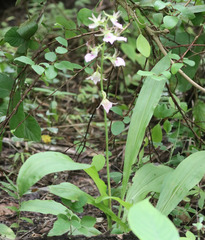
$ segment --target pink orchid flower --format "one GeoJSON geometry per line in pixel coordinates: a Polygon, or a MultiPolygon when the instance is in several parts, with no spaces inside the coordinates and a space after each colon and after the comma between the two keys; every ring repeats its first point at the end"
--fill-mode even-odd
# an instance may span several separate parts
{"type": "Polygon", "coordinates": [[[96,18],[94,14],[92,14],[92,17],[94,18],[89,17],[90,20],[94,22],[88,26],[90,29],[93,29],[99,26],[104,22],[105,18],[101,19],[101,14],[98,14],[100,15],[96,18]]]}
{"type": "Polygon", "coordinates": [[[124,66],[125,66],[125,62],[123,58],[117,57],[116,60],[115,58],[113,62],[112,60],[112,62],[115,67],[124,66]]]}
{"type": "Polygon", "coordinates": [[[104,11],[104,13],[110,20],[114,26],[118,28],[118,29],[122,29],[122,27],[123,29],[122,24],[119,23],[117,19],[119,18],[120,14],[119,10],[118,12],[115,13],[114,11],[113,15],[106,14],[104,11]]]}
{"type": "MultiPolygon", "coordinates": [[[[98,84],[96,83],[100,82],[101,78],[101,74],[97,71],[93,73],[90,77],[86,78],[87,80],[91,80],[95,83],[93,84],[98,84]]],[[[106,80],[108,79],[104,79],[102,80],[106,80]]]]}
{"type": "Polygon", "coordinates": [[[116,12],[115,14],[115,11],[111,17],[110,15],[110,20],[113,24],[115,26],[120,29],[124,28],[122,26],[122,24],[118,23],[117,19],[120,15],[120,12],[116,12]]]}
{"type": "Polygon", "coordinates": [[[112,44],[116,41],[116,37],[113,33],[109,32],[108,33],[104,35],[103,41],[108,42],[110,42],[112,44]]]}
{"type": "Polygon", "coordinates": [[[107,98],[104,98],[101,103],[100,106],[102,105],[104,109],[106,112],[107,113],[109,113],[109,110],[113,107],[111,106],[117,104],[115,103],[110,102],[107,98]]]}
{"type": "Polygon", "coordinates": [[[110,31],[106,31],[104,34],[104,36],[103,41],[108,42],[110,42],[112,44],[116,41],[125,41],[126,43],[127,39],[127,38],[115,35],[110,31]]]}
{"type": "Polygon", "coordinates": [[[85,61],[88,62],[89,62],[96,58],[98,54],[98,48],[93,48],[91,52],[92,53],[87,53],[84,58],[85,58],[85,61]]]}

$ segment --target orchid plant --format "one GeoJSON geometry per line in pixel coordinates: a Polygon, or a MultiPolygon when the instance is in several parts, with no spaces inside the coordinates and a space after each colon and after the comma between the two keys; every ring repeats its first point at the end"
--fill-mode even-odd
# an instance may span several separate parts
{"type": "MultiPolygon", "coordinates": [[[[103,37],[102,41],[104,42],[97,46],[91,47],[87,42],[88,49],[91,51],[85,55],[85,62],[89,62],[97,58],[99,53],[101,53],[101,60],[100,67],[98,64],[96,70],[91,76],[86,79],[92,80],[96,84],[100,81],[100,88],[102,99],[101,104],[100,102],[99,108],[101,105],[104,109],[104,116],[106,148],[106,159],[107,171],[108,193],[109,197],[111,197],[110,171],[109,166],[108,143],[108,130],[107,115],[114,104],[117,104],[108,100],[105,92],[103,86],[103,80],[105,80],[103,73],[104,65],[103,67],[104,61],[108,59],[113,65],[115,67],[125,66],[125,62],[123,58],[117,56],[118,54],[116,48],[113,56],[105,52],[105,43],[110,43],[111,45],[116,41],[122,41],[127,42],[127,38],[120,36],[123,29],[123,25],[118,22],[118,18],[120,17],[120,12],[114,12],[112,16],[104,12],[103,18],[101,13],[96,18],[94,14],[92,14],[92,18],[89,18],[93,23],[88,26],[90,29],[99,28],[102,33],[97,35],[103,37]]],[[[111,198],[108,203],[111,210],[111,198]]],[[[108,217],[108,225],[111,227],[110,221],[108,217]]]]}

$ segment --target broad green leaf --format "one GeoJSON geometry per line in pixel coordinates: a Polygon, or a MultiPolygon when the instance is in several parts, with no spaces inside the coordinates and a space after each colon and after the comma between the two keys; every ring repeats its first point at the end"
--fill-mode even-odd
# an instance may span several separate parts
{"type": "Polygon", "coordinates": [[[101,232],[94,227],[81,226],[80,228],[76,229],[75,230],[73,234],[73,235],[78,236],[78,235],[82,235],[88,238],[89,238],[93,239],[90,237],[96,236],[101,234],[101,232]]]}
{"type": "Polygon", "coordinates": [[[53,65],[51,65],[47,68],[46,68],[45,72],[45,76],[48,77],[46,78],[50,80],[55,78],[56,77],[58,73],[56,69],[55,69],[53,65]]]}
{"type": "Polygon", "coordinates": [[[15,234],[14,234],[13,230],[4,224],[0,223],[0,236],[3,237],[5,238],[3,239],[8,239],[12,240],[16,238],[15,234]]]}
{"type": "MultiPolygon", "coordinates": [[[[41,131],[40,127],[35,119],[31,116],[26,117],[24,112],[23,105],[23,101],[18,108],[17,112],[14,114],[10,120],[9,125],[11,130],[16,130],[12,133],[14,133],[14,135],[20,138],[24,138],[31,141],[40,141],[41,139],[41,131]]],[[[11,102],[10,108],[10,112],[15,108],[17,104],[20,100],[20,90],[16,91],[13,98],[11,102]]]]}
{"type": "Polygon", "coordinates": [[[66,39],[59,36],[60,37],[56,37],[56,40],[62,45],[66,47],[68,47],[68,43],[66,39]]]}
{"type": "Polygon", "coordinates": [[[140,2],[140,6],[143,6],[141,7],[147,6],[154,7],[155,0],[141,0],[140,2]]]}
{"type": "MultiPolygon", "coordinates": [[[[68,182],[63,182],[63,183],[56,185],[52,185],[48,187],[50,192],[55,195],[59,196],[65,199],[76,201],[78,201],[79,200],[81,196],[85,196],[89,203],[89,195],[87,194],[81,190],[76,186],[75,185],[68,182]]],[[[93,200],[92,197],[91,200],[93,200]]]]}
{"type": "Polygon", "coordinates": [[[136,204],[132,207],[130,209],[128,215],[128,222],[131,229],[135,234],[136,236],[142,240],[179,240],[179,235],[177,230],[174,225],[167,217],[162,214],[155,208],[154,208],[147,198],[144,200],[136,204]]]}
{"type": "Polygon", "coordinates": [[[35,199],[37,200],[31,200],[22,202],[19,210],[22,211],[36,212],[44,214],[51,214],[55,215],[62,214],[66,214],[67,212],[67,208],[61,204],[52,200],[41,200],[35,199]]]}
{"type": "Polygon", "coordinates": [[[51,62],[54,62],[57,58],[56,54],[53,52],[49,52],[45,54],[45,59],[51,62]]]}
{"type": "Polygon", "coordinates": [[[68,50],[66,48],[62,47],[58,47],[55,49],[56,53],[60,54],[64,54],[68,52],[68,50]]]}
{"type": "Polygon", "coordinates": [[[156,125],[155,126],[151,131],[152,139],[153,142],[161,142],[162,140],[162,132],[160,124],[158,124],[156,125]]]}
{"type": "MultiPolygon", "coordinates": [[[[24,126],[24,122],[25,116],[23,106],[23,101],[19,106],[17,111],[16,112],[11,118],[9,122],[9,125],[11,130],[16,130],[13,133],[16,137],[20,138],[24,138],[24,133],[25,129],[24,126]]],[[[21,99],[20,92],[21,91],[17,90],[14,95],[11,101],[10,108],[10,113],[14,109],[20,100],[21,99]]]]}
{"type": "Polygon", "coordinates": [[[113,122],[111,126],[111,130],[112,134],[116,136],[117,135],[118,135],[123,132],[124,128],[125,128],[125,124],[121,121],[116,121],[114,122],[113,122]]]}
{"type": "Polygon", "coordinates": [[[167,177],[164,182],[162,186],[162,190],[160,194],[158,202],[156,207],[160,211],[165,215],[168,215],[183,199],[194,186],[199,183],[200,179],[201,180],[205,173],[205,151],[202,151],[194,153],[187,158],[183,160],[173,172],[169,175],[167,177]]]}
{"type": "Polygon", "coordinates": [[[137,55],[134,47],[130,44],[126,43],[122,43],[121,46],[122,51],[126,54],[126,56],[132,60],[134,62],[136,61],[136,57],[137,55]]]}
{"type": "Polygon", "coordinates": [[[180,240],[196,240],[196,238],[194,234],[192,232],[188,231],[186,233],[186,237],[180,237],[180,240]]]}
{"type": "Polygon", "coordinates": [[[121,108],[117,106],[113,106],[110,110],[115,113],[121,116],[123,116],[123,113],[121,108]]]}
{"type": "Polygon", "coordinates": [[[74,63],[72,63],[68,61],[62,61],[58,63],[56,63],[54,64],[55,68],[60,69],[58,70],[63,70],[65,69],[73,71],[73,69],[79,69],[83,68],[79,65],[74,63]]]}
{"type": "Polygon", "coordinates": [[[17,31],[18,34],[23,38],[27,40],[33,36],[36,32],[38,29],[38,25],[37,23],[33,21],[29,22],[30,21],[29,19],[27,23],[26,21],[22,26],[21,25],[17,31]]]}
{"type": "Polygon", "coordinates": [[[87,168],[89,169],[84,169],[85,172],[92,178],[96,185],[99,191],[102,196],[107,196],[106,189],[107,191],[107,187],[103,180],[101,180],[97,171],[94,165],[93,167],[87,168]]]}
{"type": "Polygon", "coordinates": [[[34,61],[32,61],[29,57],[23,56],[21,56],[16,58],[15,57],[14,61],[18,61],[26,64],[33,65],[35,64],[34,61]]]}
{"type": "Polygon", "coordinates": [[[149,71],[145,71],[139,70],[137,73],[138,75],[143,76],[152,76],[155,74],[153,72],[149,71]]]}
{"type": "Polygon", "coordinates": [[[75,32],[72,30],[65,30],[65,38],[71,38],[77,35],[76,32],[75,32]]]}
{"type": "Polygon", "coordinates": [[[59,236],[64,234],[70,230],[70,221],[66,215],[60,214],[56,217],[59,218],[54,222],[53,227],[50,231],[49,230],[48,236],[59,236]]]}
{"type": "Polygon", "coordinates": [[[159,10],[161,10],[165,8],[166,7],[166,3],[165,3],[161,1],[156,1],[154,4],[154,9],[158,11],[159,10]]]}
{"type": "Polygon", "coordinates": [[[96,170],[99,171],[104,167],[105,163],[105,157],[101,154],[97,154],[99,155],[95,155],[92,160],[92,164],[90,165],[95,166],[96,170]]]}
{"type": "Polygon", "coordinates": [[[48,174],[56,172],[64,171],[79,170],[87,168],[91,167],[89,166],[91,165],[77,163],[75,162],[69,157],[61,153],[55,152],[42,152],[33,155],[27,159],[27,160],[22,166],[19,172],[17,179],[17,184],[20,197],[21,196],[33,185],[37,182],[43,177],[48,174]]]}
{"type": "Polygon", "coordinates": [[[201,5],[199,5],[188,7],[189,10],[193,13],[200,13],[205,12],[205,4],[201,5]]]}
{"type": "Polygon", "coordinates": [[[82,10],[81,8],[77,15],[77,18],[79,22],[87,26],[92,23],[93,23],[90,19],[89,21],[89,17],[92,17],[93,10],[92,12],[91,10],[86,8],[82,8],[82,10]]]}
{"type": "Polygon", "coordinates": [[[171,77],[171,73],[168,71],[164,71],[160,74],[164,75],[167,79],[170,79],[171,77]]]}
{"type": "Polygon", "coordinates": [[[181,12],[181,14],[185,17],[186,17],[191,20],[192,19],[196,18],[195,17],[195,14],[188,8],[190,7],[186,7],[184,6],[179,4],[175,4],[177,5],[174,5],[174,8],[181,12]]]}
{"type": "Polygon", "coordinates": [[[56,18],[56,22],[64,27],[66,27],[64,28],[69,30],[72,29],[76,29],[76,25],[75,22],[74,22],[71,20],[67,20],[65,17],[61,16],[57,16],[56,18]]]}
{"type": "Polygon", "coordinates": [[[173,169],[169,167],[161,165],[157,166],[153,164],[149,163],[140,168],[135,174],[135,175],[132,180],[132,184],[128,191],[126,199],[126,202],[132,203],[136,203],[144,199],[148,193],[153,192],[160,192],[161,188],[163,182],[165,177],[173,171],[173,169]]]}
{"type": "Polygon", "coordinates": [[[40,46],[38,42],[35,40],[29,40],[28,43],[28,47],[32,50],[38,50],[39,46],[40,46]]]}
{"type": "Polygon", "coordinates": [[[165,16],[163,19],[163,20],[165,27],[165,28],[170,29],[174,28],[177,24],[179,20],[177,17],[173,16],[165,16]]]}
{"type": "Polygon", "coordinates": [[[17,31],[18,28],[17,27],[13,27],[7,31],[5,35],[4,40],[10,44],[11,46],[16,47],[20,46],[24,41],[24,40],[19,34],[17,31]]]}
{"type": "Polygon", "coordinates": [[[25,217],[20,217],[20,219],[27,222],[31,224],[34,224],[33,220],[29,218],[25,217]]]}
{"type": "Polygon", "coordinates": [[[141,54],[147,58],[150,56],[151,48],[149,43],[145,37],[141,34],[140,34],[137,39],[136,44],[137,49],[141,54]]]}
{"type": "Polygon", "coordinates": [[[92,68],[88,67],[87,68],[86,66],[85,71],[88,75],[92,75],[94,71],[92,68]]]}
{"type": "MultiPolygon", "coordinates": [[[[148,125],[153,115],[154,110],[159,101],[164,88],[165,80],[159,81],[154,80],[150,77],[147,77],[140,92],[135,105],[132,116],[127,138],[125,152],[125,156],[123,173],[122,192],[122,199],[123,199],[126,191],[128,182],[131,174],[132,166],[136,161],[142,143],[144,138],[146,128],[148,125]]],[[[170,60],[168,55],[158,62],[152,70],[154,73],[159,74],[166,70],[170,67],[170,60]]]]}
{"type": "Polygon", "coordinates": [[[39,75],[42,75],[45,70],[44,68],[38,65],[33,65],[31,66],[34,71],[39,75]]]}
{"type": "Polygon", "coordinates": [[[201,127],[203,129],[205,129],[205,106],[204,101],[198,100],[197,101],[193,109],[193,114],[195,123],[201,127]]]}
{"type": "Polygon", "coordinates": [[[172,125],[169,120],[166,120],[163,125],[163,127],[167,134],[168,133],[171,131],[172,127],[172,125]]]}
{"type": "Polygon", "coordinates": [[[8,96],[9,96],[11,90],[14,82],[14,80],[6,75],[7,74],[1,73],[0,74],[0,98],[4,98],[8,96]]]}
{"type": "Polygon", "coordinates": [[[41,140],[41,129],[38,123],[34,117],[30,116],[28,116],[24,122],[23,125],[24,123],[24,138],[30,141],[40,142],[41,140]]]}
{"type": "Polygon", "coordinates": [[[91,216],[83,216],[81,220],[81,224],[87,227],[93,227],[94,226],[96,222],[96,218],[95,218],[91,216]]]}
{"type": "Polygon", "coordinates": [[[114,182],[118,184],[121,180],[122,176],[122,173],[120,172],[112,172],[111,171],[110,176],[113,180],[114,182]]]}
{"type": "Polygon", "coordinates": [[[123,122],[126,124],[130,123],[130,118],[131,117],[127,116],[125,118],[124,116],[123,122]]]}
{"type": "Polygon", "coordinates": [[[192,67],[194,67],[196,63],[194,63],[196,62],[188,59],[189,58],[184,58],[183,61],[184,63],[192,67]]]}
{"type": "Polygon", "coordinates": [[[154,112],[154,116],[160,119],[163,119],[171,116],[177,111],[173,108],[168,108],[166,104],[164,103],[163,103],[159,105],[155,108],[154,112]]]}
{"type": "Polygon", "coordinates": [[[176,74],[178,72],[181,67],[182,69],[183,63],[174,63],[173,65],[172,63],[171,70],[172,74],[176,74]]]}
{"type": "Polygon", "coordinates": [[[163,18],[163,14],[161,13],[154,13],[152,16],[155,23],[159,26],[161,25],[163,18]]]}

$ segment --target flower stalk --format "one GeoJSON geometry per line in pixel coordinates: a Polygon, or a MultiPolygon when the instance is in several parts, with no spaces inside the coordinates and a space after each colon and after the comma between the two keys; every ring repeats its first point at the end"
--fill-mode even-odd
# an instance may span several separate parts
{"type": "MultiPolygon", "coordinates": [[[[106,80],[103,76],[104,70],[104,61],[109,60],[113,65],[115,67],[125,66],[124,59],[118,57],[116,49],[112,56],[109,54],[105,53],[105,44],[108,43],[112,44],[116,41],[127,41],[127,38],[120,36],[120,30],[124,27],[118,22],[118,18],[120,15],[120,11],[111,15],[104,13],[106,17],[102,17],[101,13],[97,18],[93,13],[92,18],[88,18],[94,22],[88,26],[91,30],[99,26],[102,33],[96,36],[103,36],[103,43],[96,46],[92,47],[87,44],[88,48],[90,52],[85,55],[85,62],[89,62],[96,58],[97,58],[99,51],[101,54],[100,66],[97,65],[97,69],[91,76],[86,79],[92,80],[96,84],[100,81],[100,91],[102,99],[101,104],[100,102],[99,108],[101,105],[104,109],[104,118],[105,140],[106,145],[105,150],[106,160],[107,182],[108,196],[111,197],[107,200],[108,206],[112,211],[111,190],[110,176],[109,157],[109,149],[108,126],[108,122],[107,115],[113,104],[117,104],[108,100],[105,91],[104,93],[103,81],[106,80]],[[112,24],[111,28],[108,23],[110,21],[112,24]]],[[[108,230],[110,230],[112,226],[112,221],[111,217],[107,214],[108,226],[108,230]]]]}

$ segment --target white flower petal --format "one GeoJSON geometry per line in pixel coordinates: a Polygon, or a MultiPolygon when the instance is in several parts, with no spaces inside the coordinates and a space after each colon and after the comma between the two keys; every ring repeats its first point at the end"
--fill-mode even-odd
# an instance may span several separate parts
{"type": "Polygon", "coordinates": [[[111,33],[110,32],[106,34],[105,35],[103,39],[103,41],[108,42],[110,42],[112,44],[116,41],[117,37],[111,33]]]}
{"type": "Polygon", "coordinates": [[[84,56],[86,57],[84,57],[86,62],[90,62],[91,61],[97,57],[97,55],[92,53],[89,53],[84,56]]]}
{"type": "Polygon", "coordinates": [[[106,112],[107,113],[109,113],[110,108],[112,108],[113,103],[109,101],[109,100],[105,98],[105,99],[102,100],[101,104],[106,112]]]}
{"type": "Polygon", "coordinates": [[[113,64],[115,67],[124,66],[125,66],[125,62],[124,59],[123,59],[119,57],[117,57],[113,64]]]}
{"type": "Polygon", "coordinates": [[[113,25],[120,29],[124,29],[123,28],[122,24],[118,23],[118,21],[114,19],[112,20],[111,18],[111,23],[112,21],[113,25]]]}
{"type": "Polygon", "coordinates": [[[127,38],[125,37],[117,37],[115,38],[119,41],[123,41],[127,42],[127,38]]]}

